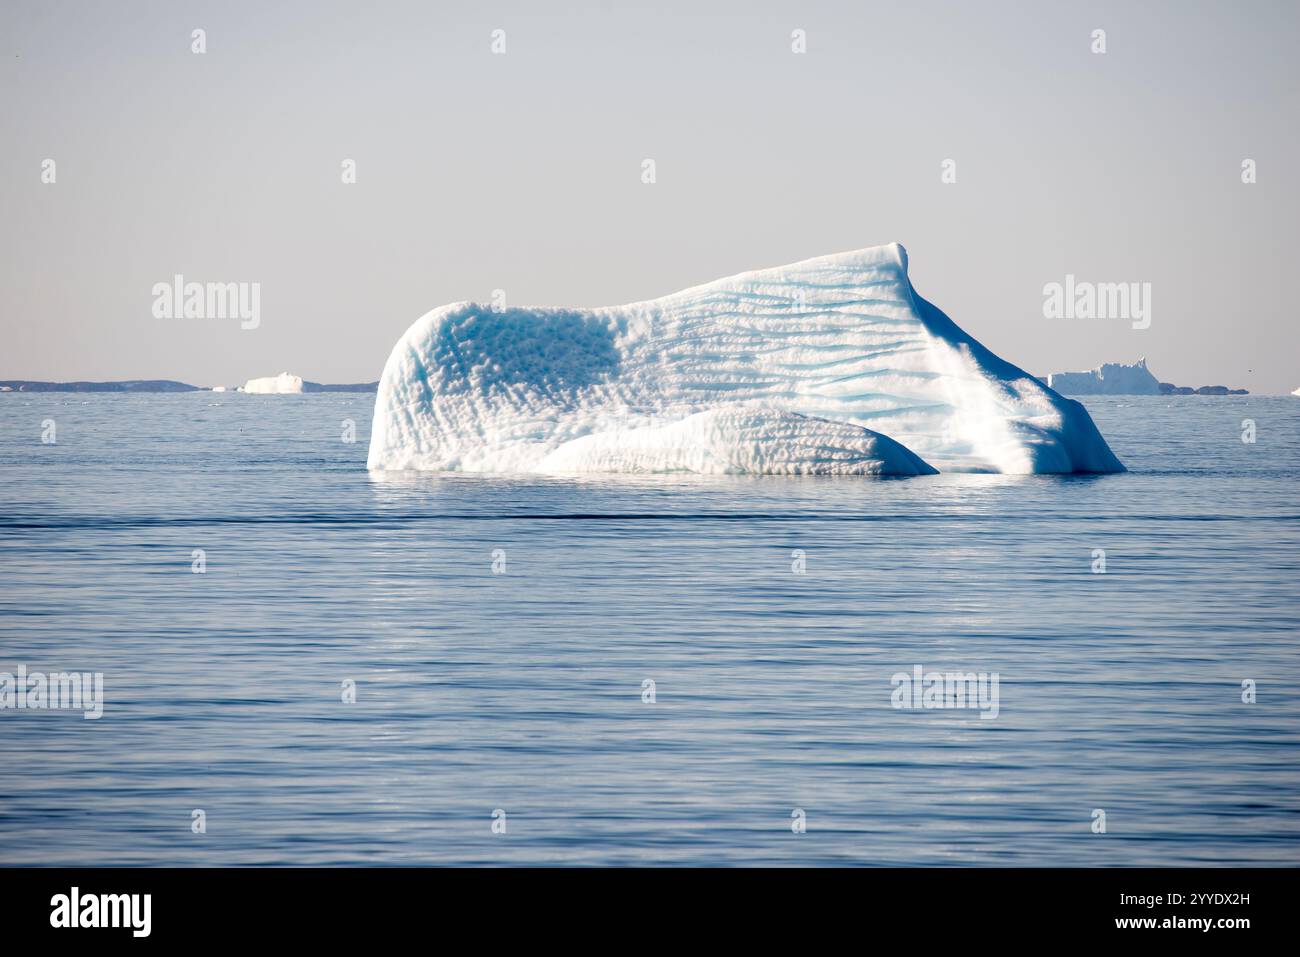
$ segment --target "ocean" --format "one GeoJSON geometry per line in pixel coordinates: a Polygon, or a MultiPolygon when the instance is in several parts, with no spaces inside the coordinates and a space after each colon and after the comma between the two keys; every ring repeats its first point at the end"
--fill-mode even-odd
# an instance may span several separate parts
{"type": "Polygon", "coordinates": [[[527,477],[368,474],[365,465],[372,395],[102,394],[0,394],[0,671],[103,673],[102,717],[46,708],[0,709],[0,846],[8,865],[1279,865],[1300,863],[1300,501],[1300,398],[1090,397],[1085,404],[1129,473],[1097,476],[944,475],[905,479],[643,476],[527,477]],[[915,670],[996,678],[996,707],[931,707],[898,694],[915,670]]]}

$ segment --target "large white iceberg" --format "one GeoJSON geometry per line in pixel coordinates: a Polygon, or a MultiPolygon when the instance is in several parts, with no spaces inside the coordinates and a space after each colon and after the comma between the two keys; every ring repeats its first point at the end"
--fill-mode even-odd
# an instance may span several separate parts
{"type": "Polygon", "coordinates": [[[299,376],[285,372],[277,376],[250,379],[238,390],[245,393],[266,394],[296,394],[304,392],[304,380],[299,376]]]}
{"type": "Polygon", "coordinates": [[[734,276],[652,301],[599,309],[495,308],[463,302],[435,309],[415,322],[393,348],[378,386],[368,463],[370,469],[499,472],[651,472],[823,474],[923,474],[938,470],[1022,473],[1110,472],[1123,470],[1084,408],[984,348],[914,290],[908,278],[906,251],[894,243],[734,276]]]}

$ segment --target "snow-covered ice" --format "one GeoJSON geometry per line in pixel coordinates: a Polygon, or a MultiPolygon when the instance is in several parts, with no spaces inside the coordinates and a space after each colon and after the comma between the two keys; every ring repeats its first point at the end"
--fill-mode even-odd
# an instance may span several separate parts
{"type": "Polygon", "coordinates": [[[368,463],[371,469],[510,472],[661,471],[804,474],[917,474],[949,470],[1015,473],[1111,472],[1123,470],[1083,407],[988,351],[911,288],[903,246],[891,244],[738,275],[652,301],[598,309],[504,308],[463,302],[435,309],[415,322],[393,348],[378,386],[368,463]]]}
{"type": "Polygon", "coordinates": [[[1051,388],[1065,395],[1161,395],[1159,380],[1148,370],[1145,358],[1140,358],[1136,364],[1106,363],[1095,369],[1078,372],[1053,373],[1048,376],[1048,383],[1051,388]]]}
{"type": "Polygon", "coordinates": [[[269,394],[295,394],[303,392],[303,381],[301,377],[284,372],[277,376],[250,379],[238,390],[246,393],[269,394]]]}
{"type": "Polygon", "coordinates": [[[733,406],[710,409],[663,422],[648,416],[643,423],[628,422],[613,430],[596,432],[565,442],[532,467],[537,472],[685,472],[705,474],[781,474],[906,475],[933,474],[937,471],[901,444],[881,434],[844,422],[806,416],[770,407],[733,406]]]}

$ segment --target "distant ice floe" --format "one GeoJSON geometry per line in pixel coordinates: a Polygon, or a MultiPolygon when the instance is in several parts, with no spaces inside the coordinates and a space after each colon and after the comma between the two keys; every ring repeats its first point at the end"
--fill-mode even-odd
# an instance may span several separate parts
{"type": "Polygon", "coordinates": [[[249,379],[238,391],[247,393],[262,394],[296,394],[304,392],[304,381],[301,377],[284,372],[277,376],[249,379]]]}
{"type": "Polygon", "coordinates": [[[1160,381],[1148,370],[1145,358],[1141,358],[1135,364],[1106,363],[1095,369],[1078,372],[1053,373],[1048,376],[1049,387],[1065,395],[1158,395],[1162,393],[1160,381]]]}
{"type": "Polygon", "coordinates": [[[911,287],[904,247],[891,244],[733,276],[652,301],[599,309],[503,308],[464,302],[437,308],[415,322],[393,348],[378,386],[368,463],[371,469],[494,472],[686,472],[691,473],[916,475],[946,470],[1027,474],[1123,471],[1085,409],[984,348],[911,287]]]}

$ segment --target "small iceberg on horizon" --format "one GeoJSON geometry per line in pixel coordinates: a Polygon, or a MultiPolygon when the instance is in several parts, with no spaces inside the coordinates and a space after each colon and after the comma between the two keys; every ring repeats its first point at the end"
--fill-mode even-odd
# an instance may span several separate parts
{"type": "Polygon", "coordinates": [[[1050,373],[1047,379],[1048,386],[1063,395],[1162,395],[1161,383],[1148,369],[1145,356],[1133,364],[1115,363],[1105,363],[1094,369],[1077,372],[1050,373]]]}
{"type": "Polygon", "coordinates": [[[244,393],[261,394],[298,394],[304,392],[304,380],[299,376],[285,372],[276,376],[249,379],[237,390],[244,393]]]}
{"type": "Polygon", "coordinates": [[[367,465],[370,469],[528,473],[631,472],[647,473],[916,475],[955,471],[1019,474],[1124,471],[1084,408],[989,351],[914,291],[907,275],[907,252],[896,243],[740,274],[647,302],[597,309],[501,308],[466,302],[439,307],[417,320],[393,347],[379,383],[367,465]]]}
{"type": "Polygon", "coordinates": [[[1063,395],[1122,395],[1131,396],[1142,395],[1183,396],[1190,395],[1213,396],[1236,396],[1250,394],[1244,389],[1232,389],[1222,385],[1204,386],[1198,388],[1179,386],[1172,383],[1159,381],[1149,369],[1144,356],[1134,364],[1105,363],[1094,369],[1077,372],[1051,373],[1044,380],[1049,387],[1063,395]]]}

